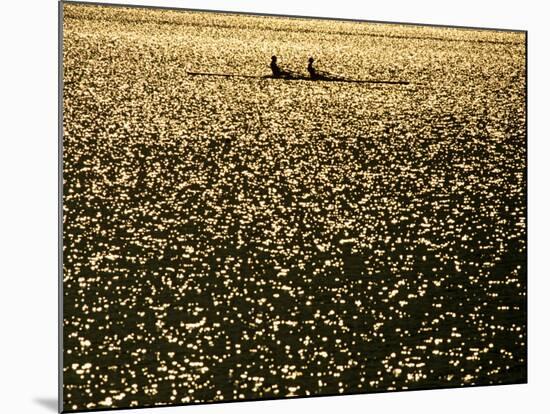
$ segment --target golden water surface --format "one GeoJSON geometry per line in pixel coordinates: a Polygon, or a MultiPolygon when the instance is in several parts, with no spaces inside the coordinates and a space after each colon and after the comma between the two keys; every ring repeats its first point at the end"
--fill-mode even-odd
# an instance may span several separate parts
{"type": "Polygon", "coordinates": [[[142,406],[526,382],[526,122],[525,33],[490,31],[65,4],[63,26],[63,223],[64,309],[63,390],[65,410],[142,406]],[[305,74],[308,57],[315,56],[317,68],[351,79],[406,80],[408,85],[268,79],[270,57],[277,54],[281,67],[305,74]],[[186,71],[249,75],[253,78],[189,76],[186,71]]]}

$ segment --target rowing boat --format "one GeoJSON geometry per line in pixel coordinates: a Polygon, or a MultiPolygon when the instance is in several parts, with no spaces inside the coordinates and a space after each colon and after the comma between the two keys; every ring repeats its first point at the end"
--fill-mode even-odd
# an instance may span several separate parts
{"type": "Polygon", "coordinates": [[[339,77],[319,76],[314,78],[301,75],[292,75],[277,77],[270,75],[258,76],[252,75],[219,73],[199,72],[193,72],[187,71],[188,76],[205,76],[216,77],[239,78],[271,79],[276,80],[299,81],[328,82],[353,83],[387,84],[402,85],[409,85],[408,81],[375,80],[366,79],[364,80],[348,79],[339,77]]]}

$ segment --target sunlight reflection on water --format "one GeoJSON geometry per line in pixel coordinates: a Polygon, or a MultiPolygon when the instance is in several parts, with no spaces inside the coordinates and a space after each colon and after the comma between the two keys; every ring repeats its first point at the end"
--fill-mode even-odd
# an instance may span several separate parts
{"type": "Polygon", "coordinates": [[[525,39],[522,33],[464,30],[64,5],[64,396],[66,409],[136,406],[520,382],[526,380],[526,190],[525,39]],[[355,79],[406,79],[408,86],[196,77],[187,76],[184,69],[266,75],[271,54],[281,55],[282,65],[304,73],[307,56],[315,55],[321,67],[355,79]]]}

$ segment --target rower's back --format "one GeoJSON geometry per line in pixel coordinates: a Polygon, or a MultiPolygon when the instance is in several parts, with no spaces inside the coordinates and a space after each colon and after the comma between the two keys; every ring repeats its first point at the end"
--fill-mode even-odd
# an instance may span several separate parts
{"type": "Polygon", "coordinates": [[[317,77],[317,73],[313,65],[314,60],[311,56],[308,61],[308,63],[307,70],[311,78],[315,78],[317,77]]]}
{"type": "Polygon", "coordinates": [[[277,57],[272,55],[270,67],[272,71],[273,76],[276,77],[280,77],[282,73],[280,68],[278,67],[277,62],[277,57]]]}

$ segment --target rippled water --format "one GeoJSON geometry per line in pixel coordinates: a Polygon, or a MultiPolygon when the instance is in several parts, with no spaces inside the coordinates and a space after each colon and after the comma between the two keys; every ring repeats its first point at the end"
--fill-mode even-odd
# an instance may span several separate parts
{"type": "Polygon", "coordinates": [[[88,6],[64,5],[64,198],[64,336],[63,373],[65,409],[141,406],[526,382],[526,175],[525,34],[518,33],[88,6]],[[186,70],[265,76],[272,53],[279,56],[283,67],[304,73],[308,56],[316,56],[318,68],[356,79],[409,80],[409,85],[360,84],[187,76],[186,70]]]}

